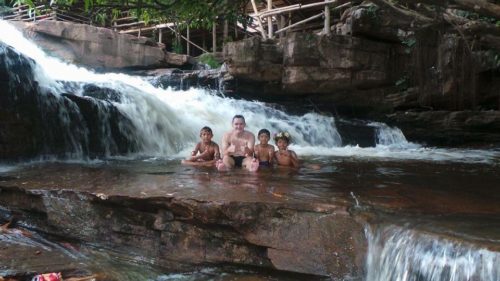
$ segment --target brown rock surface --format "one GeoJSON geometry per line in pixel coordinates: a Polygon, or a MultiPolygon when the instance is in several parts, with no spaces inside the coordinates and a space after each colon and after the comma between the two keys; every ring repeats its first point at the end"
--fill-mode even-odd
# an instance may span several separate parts
{"type": "Polygon", "coordinates": [[[147,38],[140,38],[130,35],[124,34],[120,34],[109,29],[96,27],[88,25],[57,21],[41,21],[34,23],[13,22],[18,28],[24,31],[25,35],[32,40],[49,54],[68,62],[85,66],[97,69],[109,69],[139,67],[140,68],[149,68],[167,65],[164,52],[156,43],[147,38]]]}

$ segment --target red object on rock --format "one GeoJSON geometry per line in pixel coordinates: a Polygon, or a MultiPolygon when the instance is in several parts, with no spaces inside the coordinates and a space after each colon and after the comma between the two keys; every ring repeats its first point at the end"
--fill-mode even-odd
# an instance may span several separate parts
{"type": "Polygon", "coordinates": [[[63,281],[62,277],[60,272],[58,273],[52,273],[40,274],[33,277],[31,281],[63,281]]]}

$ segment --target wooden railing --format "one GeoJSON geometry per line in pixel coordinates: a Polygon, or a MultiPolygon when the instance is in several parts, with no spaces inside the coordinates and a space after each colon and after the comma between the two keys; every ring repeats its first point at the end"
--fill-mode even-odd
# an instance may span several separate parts
{"type": "Polygon", "coordinates": [[[77,13],[59,9],[57,6],[40,5],[35,7],[30,7],[27,5],[20,5],[22,6],[17,6],[11,9],[11,13],[1,18],[5,20],[20,21],[26,21],[24,22],[34,21],[32,22],[47,20],[53,20],[73,22],[87,24],[92,24],[90,18],[81,15],[77,13]]]}
{"type": "Polygon", "coordinates": [[[331,11],[337,10],[347,6],[351,5],[351,2],[340,4],[339,5],[338,0],[325,0],[314,3],[306,4],[296,4],[277,8],[273,8],[273,0],[267,0],[267,7],[261,11],[258,10],[255,0],[251,0],[252,6],[254,13],[249,15],[257,21],[259,30],[263,39],[274,38],[276,33],[281,33],[292,28],[306,23],[321,17],[324,17],[324,22],[323,33],[329,35],[331,31],[331,11]],[[314,8],[324,6],[324,11],[294,23],[290,22],[287,25],[281,14],[289,13],[300,10],[314,8]],[[274,25],[278,26],[278,30],[274,31],[274,25]],[[264,24],[267,24],[267,32],[264,26],[264,24]],[[277,16],[281,16],[280,20],[277,16]]]}

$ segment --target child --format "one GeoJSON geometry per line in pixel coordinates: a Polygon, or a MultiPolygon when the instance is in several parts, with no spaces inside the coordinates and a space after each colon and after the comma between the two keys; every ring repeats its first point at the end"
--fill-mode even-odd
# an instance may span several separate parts
{"type": "Polygon", "coordinates": [[[266,129],[261,129],[258,133],[258,138],[260,142],[259,144],[255,145],[254,150],[254,156],[259,162],[259,167],[272,167],[273,160],[274,156],[274,152],[275,150],[273,145],[268,144],[269,141],[271,136],[270,137],[270,132],[266,129]]]}
{"type": "Polygon", "coordinates": [[[293,150],[288,150],[288,146],[291,141],[291,135],[287,132],[280,132],[274,136],[274,140],[279,150],[274,153],[274,154],[277,165],[280,166],[299,168],[299,162],[296,154],[293,150]]]}
{"type": "Polygon", "coordinates": [[[213,166],[216,161],[220,159],[220,152],[218,144],[212,141],[213,134],[211,128],[204,126],[200,131],[200,135],[201,141],[196,145],[189,158],[185,160],[182,160],[182,164],[188,165],[199,166],[213,166]]]}

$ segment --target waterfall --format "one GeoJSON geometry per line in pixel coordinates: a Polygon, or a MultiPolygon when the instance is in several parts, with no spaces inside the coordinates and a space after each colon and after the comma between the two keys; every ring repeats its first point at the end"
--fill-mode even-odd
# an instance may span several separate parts
{"type": "Polygon", "coordinates": [[[67,158],[81,158],[93,154],[107,156],[115,154],[135,154],[153,156],[172,156],[191,146],[197,141],[200,128],[204,126],[211,126],[214,132],[214,141],[219,142],[223,133],[231,128],[231,118],[237,114],[244,115],[248,124],[247,129],[255,133],[262,128],[266,128],[273,132],[284,130],[290,132],[294,140],[294,144],[316,147],[336,147],[341,145],[341,138],[337,131],[333,117],[310,113],[301,116],[289,115],[280,110],[261,102],[238,100],[221,96],[201,89],[191,89],[184,91],[154,87],[151,83],[140,77],[114,73],[98,74],[86,69],[62,62],[45,54],[13,27],[4,21],[0,21],[0,33],[9,35],[0,37],[0,42],[12,47],[15,51],[31,59],[32,74],[38,91],[37,97],[42,117],[52,120],[54,115],[58,117],[57,124],[45,126],[42,133],[45,144],[43,154],[63,155],[67,158]],[[88,91],[89,86],[99,89],[97,96],[88,91]],[[102,95],[107,91],[115,92],[118,98],[102,95]],[[56,146],[67,152],[54,151],[56,146]],[[124,143],[128,145],[126,149],[119,145],[124,143]]]}
{"type": "Polygon", "coordinates": [[[476,280],[487,281],[500,281],[500,253],[491,251],[465,242],[456,241],[417,231],[394,226],[390,226],[374,232],[367,230],[368,243],[367,270],[366,281],[373,281],[472,281],[476,280]]]}
{"type": "Polygon", "coordinates": [[[407,140],[403,133],[399,128],[395,127],[391,127],[386,124],[377,122],[372,122],[367,125],[375,127],[376,137],[375,135],[377,145],[390,146],[406,147],[410,146],[410,144],[407,140]]]}

